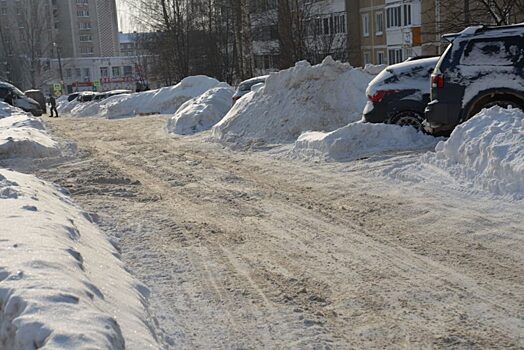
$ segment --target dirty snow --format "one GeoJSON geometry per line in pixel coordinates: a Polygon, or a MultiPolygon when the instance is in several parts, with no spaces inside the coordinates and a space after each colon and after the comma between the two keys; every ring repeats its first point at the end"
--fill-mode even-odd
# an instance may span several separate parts
{"type": "Polygon", "coordinates": [[[191,99],[198,96],[219,84],[218,80],[205,76],[191,76],[184,79],[176,85],[148,91],[114,96],[101,101],[96,101],[81,103],[74,101],[61,106],[61,112],[74,117],[101,117],[111,119],[130,117],[141,115],[160,114],[174,114],[182,104],[191,99]]]}
{"type": "Polygon", "coordinates": [[[57,142],[52,139],[47,132],[40,118],[37,118],[16,108],[10,107],[3,103],[0,103],[0,161],[19,159],[32,159],[58,156],[62,153],[57,142]]]}
{"type": "Polygon", "coordinates": [[[68,197],[51,185],[32,176],[0,169],[0,249],[1,253],[0,268],[0,349],[19,350],[44,348],[49,350],[58,349],[156,349],[156,343],[147,325],[145,306],[148,290],[126,272],[117,251],[91,221],[91,217],[75,206],[68,197]]]}
{"type": "Polygon", "coordinates": [[[222,82],[220,86],[209,90],[201,95],[186,102],[180,107],[172,118],[168,122],[167,128],[169,132],[184,135],[189,135],[209,129],[221,120],[231,108],[232,104],[232,97],[235,91],[228,85],[222,82]]]}
{"type": "Polygon", "coordinates": [[[293,68],[270,74],[264,87],[247,94],[239,100],[230,111],[212,130],[212,138],[235,145],[253,145],[276,144],[294,142],[304,131],[332,131],[353,121],[359,120],[366,101],[365,91],[368,84],[373,78],[378,69],[370,69],[354,68],[347,64],[334,61],[331,57],[327,57],[321,64],[312,66],[306,61],[298,62],[293,68]]]}
{"type": "Polygon", "coordinates": [[[425,150],[433,147],[437,144],[438,139],[422,133],[411,127],[403,127],[395,125],[366,123],[362,122],[355,122],[329,133],[317,132],[307,132],[301,135],[295,143],[289,155],[293,158],[309,160],[317,159],[341,161],[358,159],[388,152],[414,150],[425,150]]]}

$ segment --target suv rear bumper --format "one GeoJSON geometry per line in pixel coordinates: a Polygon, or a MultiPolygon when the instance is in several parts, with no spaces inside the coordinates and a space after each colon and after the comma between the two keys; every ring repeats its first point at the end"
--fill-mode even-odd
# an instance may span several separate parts
{"type": "Polygon", "coordinates": [[[439,100],[433,100],[427,104],[424,112],[425,116],[424,128],[428,132],[432,133],[444,131],[450,131],[457,125],[458,121],[458,117],[460,113],[460,106],[453,104],[440,102],[439,100]]]}

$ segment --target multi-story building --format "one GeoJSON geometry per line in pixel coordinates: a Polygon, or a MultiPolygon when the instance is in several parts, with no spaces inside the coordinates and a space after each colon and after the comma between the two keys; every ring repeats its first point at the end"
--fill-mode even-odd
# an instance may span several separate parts
{"type": "Polygon", "coordinates": [[[421,26],[421,0],[386,0],[384,13],[385,17],[386,33],[387,53],[388,63],[392,64],[401,62],[410,57],[422,55],[421,26]]]}
{"type": "Polygon", "coordinates": [[[350,63],[355,66],[369,64],[385,64],[388,62],[387,49],[387,36],[385,16],[385,0],[347,0],[346,5],[349,20],[348,29],[348,46],[350,63]]]}
{"type": "Polygon", "coordinates": [[[118,36],[118,29],[117,12],[115,0],[51,0],[52,4],[54,28],[59,48],[63,57],[105,57],[118,56],[120,51],[118,36]]]}

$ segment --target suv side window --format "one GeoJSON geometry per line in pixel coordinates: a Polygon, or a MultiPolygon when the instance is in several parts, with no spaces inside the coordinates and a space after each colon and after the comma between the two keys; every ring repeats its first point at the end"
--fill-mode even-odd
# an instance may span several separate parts
{"type": "Polygon", "coordinates": [[[521,38],[517,37],[506,37],[504,38],[495,38],[471,40],[467,45],[460,63],[467,66],[513,66],[524,59],[524,49],[521,38]]]}

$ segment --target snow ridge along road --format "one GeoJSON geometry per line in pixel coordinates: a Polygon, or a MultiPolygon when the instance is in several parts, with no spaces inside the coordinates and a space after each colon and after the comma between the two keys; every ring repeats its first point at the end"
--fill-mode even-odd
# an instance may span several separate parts
{"type": "Polygon", "coordinates": [[[124,120],[82,119],[47,120],[55,135],[76,142],[81,153],[80,158],[42,171],[38,174],[69,189],[73,198],[86,209],[99,215],[100,226],[120,243],[124,261],[133,273],[151,289],[151,311],[158,321],[157,332],[167,349],[239,349],[286,348],[315,349],[381,348],[417,348],[518,349],[524,347],[522,307],[524,300],[523,226],[522,210],[519,204],[481,198],[450,191],[416,191],[369,175],[395,162],[397,158],[341,164],[313,165],[296,161],[276,160],[259,153],[235,153],[203,141],[207,134],[194,137],[173,137],[165,134],[165,117],[145,117],[124,120]]]}

